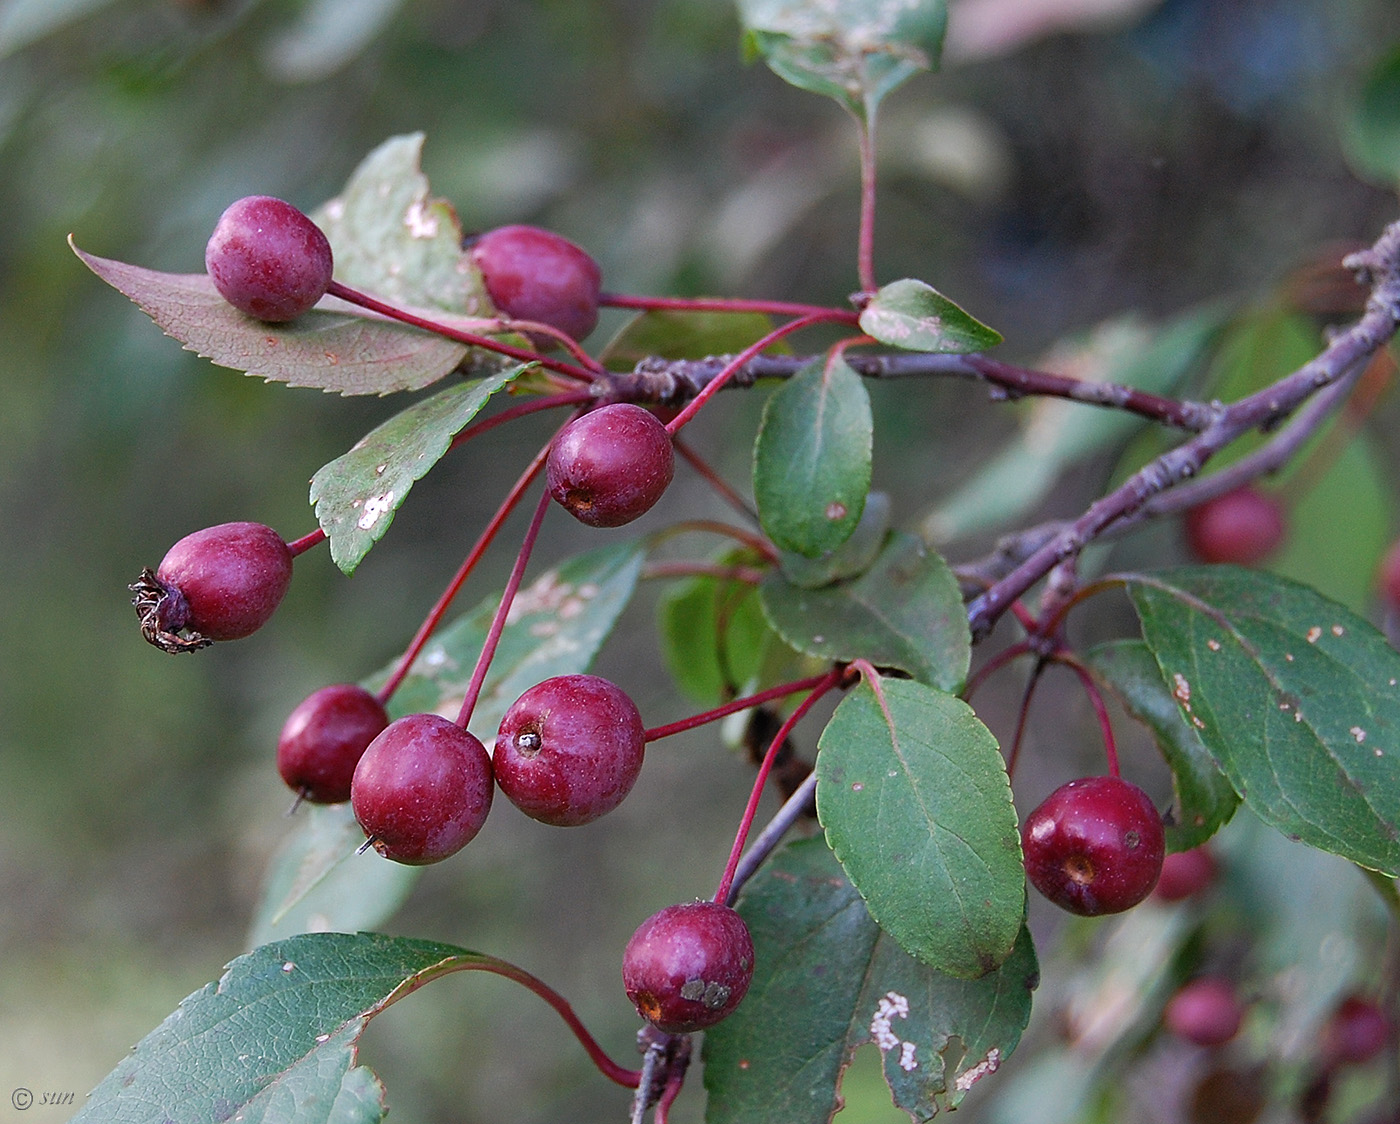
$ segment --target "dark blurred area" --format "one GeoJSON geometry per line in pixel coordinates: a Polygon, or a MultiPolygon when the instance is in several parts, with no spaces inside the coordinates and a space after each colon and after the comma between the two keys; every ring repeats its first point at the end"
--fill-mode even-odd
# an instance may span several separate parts
{"type": "MultiPolygon", "coordinates": [[[[741,61],[733,6],[711,0],[0,0],[0,659],[0,1093],[16,1085],[86,1092],[140,1036],[241,951],[268,855],[293,826],[271,755],[283,717],[314,687],[368,676],[399,652],[547,428],[530,422],[493,431],[425,478],[351,581],[320,550],[303,557],[284,607],[255,638],[173,658],[142,644],[125,586],[187,531],[226,520],[262,520],[292,538],[315,527],[305,493],[310,474],[404,404],[269,386],[191,356],[85,269],[64,244],[170,271],[195,271],[218,213],[239,195],[272,193],[309,209],[335,193],[364,154],[391,134],[425,132],[424,170],[470,231],[519,220],[555,228],[594,253],[613,291],[760,296],[838,304],[853,288],[859,186],[854,129],[838,108],[741,61]]],[[[956,2],[948,65],[891,97],[882,124],[877,264],[880,278],[922,277],[1006,335],[1005,358],[1029,362],[1055,340],[1130,309],[1159,317],[1212,298],[1265,294],[1325,245],[1369,241],[1397,214],[1395,190],[1358,178],[1339,140],[1364,75],[1400,38],[1395,0],[1169,0],[1122,5],[1118,20],[1087,26],[1067,1],[1061,17],[1005,42],[961,36],[956,2]]],[[[616,975],[624,940],[647,913],[713,885],[751,779],[749,768],[706,730],[655,747],[635,794],[615,815],[577,835],[528,822],[502,801],[478,843],[426,876],[388,929],[500,954],[559,985],[613,1053],[628,1059],[635,1024],[616,975]]],[[[370,1030],[364,1056],[385,1078],[396,1121],[620,1120],[626,1097],[597,1076],[545,1007],[499,981],[460,977],[397,1007],[370,1030]]],[[[912,525],[1009,432],[1014,415],[970,385],[876,387],[876,484],[894,495],[897,521],[912,525]]],[[[629,687],[651,725],[683,716],[688,705],[661,676],[647,587],[596,668],[629,687]]],[[[695,425],[693,443],[745,490],[758,396],[733,394],[695,425]]],[[[600,541],[551,517],[534,569],[600,541]]],[[[1092,730],[1082,697],[1044,696],[1044,728],[1092,730]]],[[[692,474],[679,478],[673,513],[725,514],[692,474]]],[[[1006,737],[1020,695],[1016,683],[986,692],[989,725],[1006,737]]],[[[462,598],[470,606],[503,579],[514,551],[501,546],[462,598]]],[[[1086,474],[1061,488],[1054,515],[1082,508],[1103,478],[1086,474]]],[[[697,1120],[704,1103],[696,1080],[676,1117],[697,1120]]],[[[1399,432],[1394,401],[1378,406],[1376,432],[1399,432]]],[[[49,1122],[68,1114],[37,1106],[25,1119],[49,1122]]],[[[796,738],[810,755],[816,726],[796,738]]]]}

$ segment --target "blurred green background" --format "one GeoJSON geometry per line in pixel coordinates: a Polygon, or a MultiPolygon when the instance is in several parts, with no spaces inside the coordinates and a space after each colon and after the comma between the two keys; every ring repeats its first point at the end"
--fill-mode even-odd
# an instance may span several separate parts
{"type": "MultiPolygon", "coordinates": [[[[352,581],[316,551],[299,561],[293,590],[273,623],[252,639],[173,659],[141,643],[124,586],[188,530],[233,519],[258,519],[293,537],[312,529],[308,477],[401,404],[268,386],[193,358],[81,266],[64,244],[170,271],[194,271],[222,207],[246,193],[278,194],[308,209],[335,193],[366,151],[391,134],[425,131],[424,170],[472,231],[515,220],[553,227],[592,250],[611,290],[767,296],[837,303],[853,288],[858,193],[853,127],[835,107],[741,61],[733,6],[707,0],[0,0],[0,810],[0,1119],[9,1119],[11,1087],[85,1093],[133,1043],[240,951],[270,851],[292,829],[271,753],[284,715],[315,686],[368,675],[399,651],[545,429],[528,423],[495,431],[425,479],[352,581]]],[[[1029,362],[1055,339],[1131,309],[1157,317],[1218,296],[1264,297],[1325,246],[1371,240],[1397,212],[1384,172],[1359,173],[1354,118],[1363,81],[1400,38],[1395,0],[1125,1],[1117,18],[1085,27],[1087,4],[955,2],[949,65],[891,98],[883,123],[878,273],[925,278],[1006,335],[1005,357],[1029,362]]],[[[613,816],[578,836],[539,827],[503,805],[468,852],[428,873],[389,929],[502,954],[560,986],[615,1055],[627,1058],[635,1022],[616,980],[621,947],[641,917],[714,884],[750,776],[704,731],[655,752],[636,794],[613,816]]],[[[626,1098],[595,1075],[545,1007],[500,981],[458,977],[392,1010],[366,1037],[365,1059],[385,1077],[396,1121],[617,1120],[626,1098]]],[[[1014,415],[971,386],[877,387],[877,484],[894,494],[897,520],[913,524],[1012,430],[1014,415]]],[[[647,590],[597,668],[632,690],[650,725],[684,715],[687,705],[660,676],[647,590]]],[[[757,396],[730,395],[695,427],[695,444],[742,486],[757,396]]],[[[1064,729],[1088,730],[1082,699],[1043,699],[1045,777],[1074,767],[1053,753],[1064,729]]],[[[1075,512],[1104,480],[1104,466],[1069,473],[1040,513],[1075,512]]],[[[1372,429],[1389,480],[1400,460],[1396,402],[1382,399],[1372,429]]],[[[598,540],[552,518],[538,558],[554,561],[598,540]]],[[[670,511],[715,514],[716,504],[686,475],[670,511]]],[[[1001,736],[1020,689],[987,689],[988,720],[1001,736]]],[[[508,549],[468,589],[474,604],[509,567],[508,549]]],[[[676,1115],[699,1119],[698,1079],[676,1115]]],[[[71,1110],[34,1107],[24,1120],[64,1120],[71,1110]]]]}

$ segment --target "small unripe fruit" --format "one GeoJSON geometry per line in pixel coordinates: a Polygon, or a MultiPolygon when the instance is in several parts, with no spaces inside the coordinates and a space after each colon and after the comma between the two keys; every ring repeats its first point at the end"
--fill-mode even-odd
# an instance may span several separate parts
{"type": "MultiPolygon", "coordinates": [[[[489,231],[470,243],[470,256],[480,270],[491,301],[495,308],[512,319],[536,321],[558,329],[575,340],[582,340],[592,332],[597,323],[601,280],[600,268],[585,250],[554,232],[527,225],[511,225],[489,231]]],[[[531,337],[537,346],[547,350],[558,342],[542,334],[531,337]]]]}
{"type": "Polygon", "coordinates": [[[553,677],[527,690],[506,712],[499,727],[493,758],[494,778],[504,794],[529,817],[557,827],[585,824],[616,808],[632,789],[642,766],[645,748],[645,731],[639,711],[628,695],[611,682],[598,676],[578,674],[553,677]]]}
{"type": "Polygon", "coordinates": [[[1191,508],[1185,515],[1185,532],[1190,551],[1199,561],[1207,563],[1232,563],[1249,566],[1265,561],[1281,546],[1287,532],[1283,511],[1277,500],[1247,485],[1191,508]]]}
{"type": "Polygon", "coordinates": [[[747,991],[753,976],[754,950],[748,928],[735,910],[710,900],[668,906],[645,921],[628,941],[623,958],[624,989],[642,1017],[665,1033],[688,1034],[717,1023],[734,1011],[747,991]]]}
{"type": "Polygon", "coordinates": [[[1238,1033],[1243,1017],[1243,1008],[1233,986],[1226,980],[1206,976],[1187,983],[1168,1002],[1163,1013],[1163,1025],[1175,1035],[1197,1045],[1209,1047],[1221,1045],[1230,1040],[1238,1033]]]}
{"type": "Polygon", "coordinates": [[[494,791],[490,759],[480,741],[461,726],[432,713],[410,715],[393,722],[367,747],[355,770],[351,788],[353,813],[377,851],[389,859],[411,865],[434,863],[452,855],[476,836],[486,819],[494,791]]]}
{"type": "Polygon", "coordinates": [[[217,290],[229,303],[253,318],[269,322],[290,321],[310,309],[324,296],[333,276],[332,248],[323,232],[301,211],[285,201],[267,196],[249,196],[232,203],[223,213],[208,242],[205,255],[206,269],[217,290]]]}
{"type": "Polygon", "coordinates": [[[1323,1030],[1321,1054],[1325,1065],[1332,1068],[1342,1065],[1360,1065],[1379,1055],[1390,1040],[1394,1029],[1387,1013],[1375,1003],[1357,996],[1348,996],[1340,1002],[1323,1030]]]}
{"type": "Polygon", "coordinates": [[[655,416],[633,403],[611,403],[578,418],[563,429],[555,439],[547,459],[547,480],[552,497],[580,521],[595,527],[616,527],[630,522],[649,510],[666,490],[674,473],[674,456],[670,434],[655,416]]]}
{"type": "Polygon", "coordinates": [[[340,684],[320,688],[298,704],[285,722],[277,746],[277,764],[281,777],[302,799],[314,803],[340,803],[349,799],[355,767],[367,747],[388,725],[387,712],[376,697],[355,684],[340,684]]]}
{"type": "Polygon", "coordinates": [[[171,547],[156,570],[145,569],[139,581],[131,586],[144,637],[153,644],[171,652],[190,650],[218,641],[242,638],[257,630],[270,618],[287,591],[292,576],[292,556],[284,540],[268,526],[247,522],[235,522],[209,527],[186,536],[171,547]]]}
{"type": "Polygon", "coordinates": [[[1170,903],[1181,901],[1193,896],[1209,887],[1216,877],[1217,869],[1216,861],[1208,848],[1201,846],[1186,851],[1167,854],[1164,858],[1160,876],[1152,895],[1157,900],[1170,903]]]}
{"type": "Polygon", "coordinates": [[[1075,914],[1095,916],[1120,912],[1137,905],[1154,889],[1162,867],[1165,844],[1162,820],[1147,794],[1135,785],[1112,776],[1095,776],[1072,781],[1051,793],[1024,821],[1022,839],[1026,873],[1031,884],[1049,900],[1075,914]]]}

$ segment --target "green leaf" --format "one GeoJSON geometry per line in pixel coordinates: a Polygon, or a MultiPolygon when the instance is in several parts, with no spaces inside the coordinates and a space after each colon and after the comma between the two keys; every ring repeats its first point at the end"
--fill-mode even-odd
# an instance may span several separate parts
{"type": "MultiPolygon", "coordinates": [[[[552,676],[585,672],[632,595],[646,554],[639,542],[622,542],[579,555],[544,573],[517,594],[469,726],[486,744],[493,744],[499,722],[507,707],[528,688],[552,676]]],[[[438,634],[423,650],[389,707],[394,715],[431,711],[455,713],[463,698],[501,595],[492,593],[438,634]]],[[[393,668],[392,664],[376,679],[381,682],[393,668]]]]}
{"type": "Polygon", "coordinates": [[[368,934],[316,934],[293,937],[258,949],[233,961],[219,980],[190,995],[97,1086],[73,1124],[199,1124],[219,1120],[322,1122],[340,1124],[383,1119],[382,1090],[369,1070],[354,1067],[355,1044],[366,1023],[396,997],[440,972],[469,968],[492,960],[448,945],[368,934]]]}
{"type": "Polygon", "coordinates": [[[394,304],[444,310],[469,316],[488,317],[494,314],[481,276],[462,247],[462,231],[456,213],[447,201],[431,196],[427,179],[420,170],[423,133],[391,137],[364,158],[341,193],[311,214],[331,242],[337,279],[366,290],[394,304]]]}
{"type": "Polygon", "coordinates": [[[348,803],[328,806],[307,805],[297,811],[297,828],[284,840],[271,861],[248,941],[250,948],[302,932],[352,932],[379,927],[401,906],[423,868],[389,861],[372,849],[356,854],[365,837],[348,803]]]}
{"type": "Polygon", "coordinates": [[[753,474],[755,496],[763,529],[778,546],[813,558],[834,549],[852,535],[861,515],[871,479],[873,424],[868,394],[859,375],[839,357],[813,360],[778,388],[766,401],[755,446],[753,474]]]}
{"type": "Polygon", "coordinates": [[[234,308],[217,291],[206,274],[168,274],[89,254],[73,246],[75,252],[91,270],[142,308],[162,330],[198,354],[219,365],[292,386],[318,388],[347,395],[382,394],[425,387],[455,369],[468,353],[466,346],[413,327],[363,315],[345,303],[328,297],[316,308],[285,324],[266,324],[253,319],[234,308]]]}
{"type": "Polygon", "coordinates": [[[840,703],[820,738],[817,763],[817,812],[831,847],[879,926],[916,959],[952,976],[974,979],[993,970],[1010,956],[1023,922],[1025,886],[1017,818],[1005,765],[996,740],[963,701],[914,681],[882,678],[875,689],[864,681],[840,703]]]}
{"type": "MultiPolygon", "coordinates": [[[[1065,400],[1044,398],[1035,400],[1025,411],[1021,431],[925,519],[922,532],[927,540],[938,545],[1006,526],[1030,514],[1055,488],[1060,477],[1068,468],[1118,445],[1147,423],[1142,419],[1119,410],[1096,407],[1065,400]]],[[[1043,364],[1047,369],[1073,372],[1089,379],[1119,383],[1162,394],[1171,393],[1194,368],[1219,331],[1224,317],[1218,308],[1192,311],[1153,332],[1130,316],[1101,324],[1087,339],[1048,357],[1043,364]]]]}
{"type": "MultiPolygon", "coordinates": [[[[642,361],[653,358],[670,360],[695,359],[740,352],[770,332],[773,326],[771,318],[764,314],[677,310],[648,310],[628,320],[603,350],[598,358],[612,370],[630,370],[642,361]]],[[[781,343],[770,350],[770,354],[785,353],[785,348],[781,343]]]]}
{"type": "Polygon", "coordinates": [[[1393,877],[1400,868],[1400,656],[1369,623],[1306,587],[1270,575],[1232,567],[1206,567],[1127,577],[1127,587],[1142,623],[1144,637],[1185,716],[1251,811],[1289,836],[1393,877]]]}
{"type": "MultiPolygon", "coordinates": [[[[746,688],[764,666],[772,646],[780,643],[762,612],[756,589],[746,583],[699,575],[671,585],[658,604],[658,622],[663,657],[677,685],[696,701],[711,707],[731,697],[728,688],[746,688]]],[[[721,565],[734,561],[734,554],[720,559],[721,565]]]]}
{"type": "Polygon", "coordinates": [[[960,689],[970,664],[970,639],[962,597],[957,582],[944,560],[911,534],[893,533],[875,562],[859,578],[818,589],[806,589],[791,583],[781,574],[772,574],[759,586],[764,613],[786,643],[807,655],[846,661],[863,658],[880,667],[895,667],[923,681],[950,691],[960,689]]]}
{"type": "Polygon", "coordinates": [[[773,71],[794,86],[835,99],[862,120],[869,120],[881,99],[914,74],[938,67],[947,17],[946,0],[826,0],[821,4],[798,0],[738,0],[747,50],[762,56],[773,71]]]}
{"type": "Polygon", "coordinates": [[[426,474],[448,450],[452,440],[486,404],[490,397],[527,368],[517,364],[483,379],[465,381],[413,405],[372,430],[349,451],[320,469],[312,478],[310,494],[319,523],[327,535],[333,560],[347,574],[351,574],[373,545],[384,535],[415,482],[426,474]]]}
{"type": "Polygon", "coordinates": [[[1400,180],[1400,47],[1383,56],[1368,74],[1343,134],[1345,152],[1353,167],[1364,177],[1388,189],[1394,189],[1400,180]]]}
{"type": "Polygon", "coordinates": [[[755,978],[744,1001],[733,1015],[705,1033],[704,1079],[708,1097],[706,1124],[747,1124],[760,1120],[787,1124],[826,1124],[841,1105],[837,1087],[856,1047],[873,1042],[881,1048],[884,1073],[896,1105],[920,1121],[957,1106],[972,1085],[1001,1065],[1016,1047],[1028,1019],[1039,971],[1028,931],[1019,927],[1014,950],[1000,968],[974,981],[953,978],[911,958],[872,922],[864,904],[821,840],[807,840],[786,846],[749,884],[736,906],[748,924],[755,944],[755,978]]]}
{"type": "Polygon", "coordinates": [[[1168,848],[1173,851],[1187,850],[1206,841],[1233,816],[1240,799],[1190,723],[1184,718],[1147,645],[1139,640],[1121,640],[1097,646],[1086,657],[1093,670],[1107,682],[1131,715],[1151,730],[1172,772],[1175,797],[1173,821],[1166,826],[1168,848]]]}
{"type": "Polygon", "coordinates": [[[892,501],[886,492],[870,492],[854,532],[840,546],[814,559],[789,551],[779,551],[779,565],[783,575],[791,584],[811,589],[819,588],[844,579],[857,577],[869,569],[885,545],[891,525],[892,501]]]}
{"type": "Polygon", "coordinates": [[[1003,341],[1000,334],[975,319],[950,300],[921,281],[905,279],[882,286],[862,311],[859,318],[860,327],[868,335],[888,345],[914,351],[940,353],[967,353],[984,351],[1003,341]]]}

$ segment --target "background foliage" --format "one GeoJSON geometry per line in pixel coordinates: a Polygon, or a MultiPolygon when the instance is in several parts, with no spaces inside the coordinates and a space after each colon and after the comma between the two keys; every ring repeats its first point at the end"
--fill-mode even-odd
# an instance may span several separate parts
{"type": "MultiPolygon", "coordinates": [[[[398,651],[516,470],[498,451],[523,430],[496,431],[418,484],[389,536],[347,582],[324,554],[308,559],[274,624],[252,641],[173,661],[139,643],[123,586],[190,528],[230,519],[264,520],[291,536],[312,528],[307,478],[400,406],[261,385],[186,355],[80,265],[63,243],[70,230],[93,252],[172,271],[196,270],[208,229],[231,198],[262,191],[311,207],[337,192],[365,152],[391,134],[425,131],[424,169],[472,230],[520,219],[556,228],[588,247],[617,291],[730,293],[831,301],[850,290],[858,189],[851,125],[837,109],[741,62],[733,7],[708,0],[356,0],[10,0],[0,3],[0,540],[0,1040],[0,1086],[86,1092],[122,1052],[218,966],[243,950],[261,878],[287,826],[271,749],[284,714],[316,685],[360,677],[398,651]]],[[[1259,334],[1233,339],[1257,383],[1292,365],[1270,299],[1293,270],[1329,242],[1369,240],[1394,214],[1371,117],[1350,125],[1367,76],[1400,38],[1400,16],[1391,0],[1165,0],[1107,28],[1032,35],[999,55],[964,39],[939,77],[918,79],[883,107],[880,276],[924,276],[1005,335],[1007,358],[1031,360],[1054,340],[1128,312],[1149,318],[1227,295],[1257,302],[1259,334]]],[[[586,861],[508,809],[459,860],[428,872],[390,930],[501,953],[557,984],[618,1054],[637,1024],[617,985],[619,951],[640,917],[709,885],[750,779],[704,732],[660,746],[632,799],[593,830],[586,861]]],[[[377,1020],[365,1043],[400,1119],[617,1119],[619,1101],[539,1004],[490,979],[446,982],[377,1020]]],[[[915,526],[1013,431],[1016,414],[968,386],[874,387],[875,486],[892,493],[895,523],[915,526]]],[[[1277,860],[1336,897],[1332,918],[1356,909],[1325,858],[1249,841],[1239,828],[1241,918],[1280,916],[1259,957],[1268,964],[1304,948],[1315,971],[1340,973],[1321,911],[1302,917],[1277,884],[1277,860]]],[[[1022,810],[1097,758],[1097,741],[1078,696],[1044,693],[1016,788],[1022,810]]],[[[965,1102],[968,1118],[1036,1120],[1057,1080],[1066,1121],[1097,1057],[1047,1049],[1017,1059],[1045,1072],[965,1102]]],[[[605,650],[598,670],[628,685],[651,724],[682,715],[687,704],[651,673],[660,655],[646,605],[605,650]]],[[[1395,531],[1381,491],[1362,538],[1311,542],[1302,565],[1346,578],[1345,598],[1364,613],[1371,545],[1395,531]]],[[[724,437],[757,428],[760,401],[736,393],[706,412],[693,437],[736,481],[747,479],[748,445],[724,437]]],[[[1348,500],[1397,477],[1400,403],[1383,399],[1348,500]]],[[[1107,466],[1073,467],[1038,511],[1072,513],[1103,485],[1107,466]]],[[[1133,970],[1109,952],[1103,964],[1038,1001],[1090,1003],[1110,969],[1133,970]]],[[[979,711],[1004,735],[1020,683],[998,676],[978,698],[979,711]]],[[[539,558],[552,560],[598,541],[552,520],[539,558]]],[[[1180,550],[1168,529],[1121,547],[1121,558],[1160,561],[1180,550]]],[[[705,514],[713,501],[682,478],[671,509],[705,514]]],[[[953,44],[960,24],[994,3],[953,4],[953,44]]],[[[1128,944],[1171,940],[1126,920],[1128,944]]],[[[1155,777],[1145,751],[1129,767],[1155,777]]]]}

